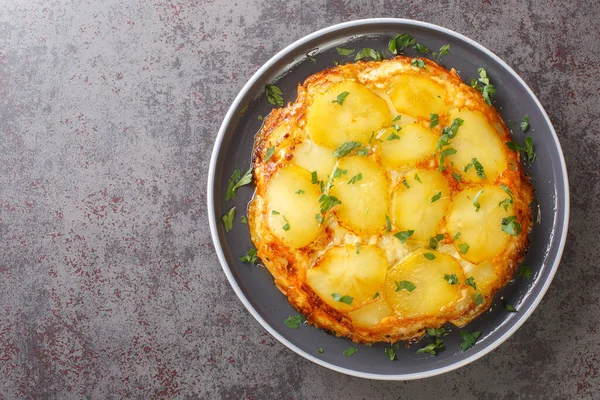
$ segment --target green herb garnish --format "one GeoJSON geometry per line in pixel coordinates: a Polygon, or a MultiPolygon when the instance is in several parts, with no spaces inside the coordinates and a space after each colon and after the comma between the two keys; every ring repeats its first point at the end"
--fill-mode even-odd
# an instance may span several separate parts
{"type": "Polygon", "coordinates": [[[226,214],[222,216],[222,221],[223,221],[226,233],[232,230],[235,213],[235,207],[232,207],[226,214]]]}
{"type": "Polygon", "coordinates": [[[459,283],[458,277],[457,277],[455,273],[451,274],[452,275],[446,274],[444,276],[444,280],[445,280],[451,285],[458,285],[459,283]]]}
{"type": "Polygon", "coordinates": [[[431,113],[430,116],[430,130],[439,124],[439,115],[435,113],[431,113]]]}
{"type": "Polygon", "coordinates": [[[336,99],[331,101],[331,103],[337,103],[342,106],[346,98],[350,93],[346,91],[342,92],[343,93],[338,94],[336,99]]]}
{"type": "Polygon", "coordinates": [[[338,157],[343,157],[347,155],[355,149],[360,147],[362,143],[354,141],[349,141],[351,142],[346,142],[341,145],[333,152],[333,156],[338,157]]]}
{"type": "Polygon", "coordinates": [[[385,348],[385,353],[391,361],[395,361],[396,359],[396,355],[395,351],[393,347],[389,347],[391,348],[385,348]]]}
{"type": "Polygon", "coordinates": [[[405,33],[406,34],[398,34],[391,39],[388,44],[388,49],[391,53],[396,54],[405,49],[415,44],[416,39],[409,34],[405,33]]]}
{"type": "Polygon", "coordinates": [[[414,231],[415,230],[408,230],[406,231],[402,231],[395,234],[394,235],[395,237],[401,241],[401,243],[405,243],[407,239],[411,237],[413,235],[414,231]]]}
{"type": "Polygon", "coordinates": [[[365,58],[370,58],[374,60],[375,61],[381,61],[383,58],[382,54],[371,48],[364,48],[356,54],[355,59],[355,61],[361,60],[365,58]]]}
{"type": "Polygon", "coordinates": [[[526,132],[529,128],[529,116],[527,115],[525,115],[522,119],[521,123],[520,128],[522,132],[526,132]]]}
{"type": "Polygon", "coordinates": [[[426,66],[425,62],[421,59],[412,58],[410,65],[416,67],[424,69],[426,68],[426,66]]]}
{"type": "Polygon", "coordinates": [[[284,320],[285,325],[289,328],[292,329],[298,329],[300,325],[302,325],[303,324],[305,320],[304,316],[300,315],[293,315],[284,320]]]}
{"type": "Polygon", "coordinates": [[[246,255],[239,258],[242,262],[247,263],[256,264],[258,260],[257,254],[257,250],[253,248],[252,248],[248,250],[246,255]]]}
{"type": "Polygon", "coordinates": [[[504,218],[502,219],[501,226],[501,230],[511,235],[516,236],[521,233],[521,227],[518,221],[516,216],[509,216],[511,217],[504,218]]]}
{"type": "Polygon", "coordinates": [[[522,277],[527,280],[530,280],[532,276],[532,269],[528,266],[524,265],[519,267],[518,274],[522,277]]]}
{"type": "Polygon", "coordinates": [[[481,333],[480,331],[476,331],[471,333],[467,331],[460,331],[459,333],[463,341],[460,345],[460,347],[463,352],[471,348],[476,342],[479,337],[480,337],[481,333]]]}
{"type": "Polygon", "coordinates": [[[414,284],[409,281],[404,280],[399,282],[395,281],[396,286],[395,291],[398,292],[402,290],[406,290],[409,292],[415,291],[416,287],[414,284]]]}
{"type": "Polygon", "coordinates": [[[332,297],[334,301],[344,303],[348,305],[351,305],[353,300],[353,297],[346,295],[342,296],[338,293],[332,293],[331,296],[332,297]]]}
{"type": "Polygon", "coordinates": [[[429,252],[425,253],[422,255],[429,260],[434,260],[436,257],[433,253],[429,252]]]}
{"type": "Polygon", "coordinates": [[[462,244],[458,244],[459,251],[463,254],[466,254],[470,247],[469,245],[465,243],[460,243],[462,244]]]}
{"type": "Polygon", "coordinates": [[[351,356],[357,352],[358,352],[358,349],[353,347],[350,347],[343,351],[343,355],[348,357],[351,356]]]}
{"type": "Polygon", "coordinates": [[[282,92],[280,88],[272,84],[266,84],[265,87],[265,92],[267,96],[268,103],[272,104],[273,105],[283,106],[284,104],[283,98],[282,96],[282,92]]]}
{"type": "Polygon", "coordinates": [[[250,184],[252,180],[252,168],[251,166],[242,177],[240,169],[235,169],[229,181],[228,186],[226,193],[226,200],[231,200],[235,197],[237,193],[237,189],[243,186],[250,184]]]}
{"type": "Polygon", "coordinates": [[[336,49],[339,55],[343,56],[347,56],[351,55],[356,51],[353,49],[349,49],[338,47],[336,47],[336,49]]]}

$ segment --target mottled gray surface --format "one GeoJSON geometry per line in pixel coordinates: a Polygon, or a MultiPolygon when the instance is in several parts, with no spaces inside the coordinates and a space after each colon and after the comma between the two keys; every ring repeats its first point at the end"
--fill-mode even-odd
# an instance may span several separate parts
{"type": "Polygon", "coordinates": [[[422,2],[355,1],[309,2],[303,1],[98,1],[1,1],[0,7],[0,398],[138,398],[187,397],[212,398],[489,398],[600,398],[600,273],[595,264],[600,256],[596,243],[600,224],[600,83],[600,10],[595,1],[503,2],[435,1],[425,6],[422,2]],[[484,44],[511,65],[531,87],[548,111],[563,145],[572,185],[571,229],[561,267],[543,302],[528,322],[504,345],[479,361],[446,375],[415,382],[377,382],[344,376],[307,362],[272,339],[238,302],[217,262],[207,225],[205,186],[209,156],[221,120],[240,87],[269,57],[289,43],[317,29],[346,20],[376,16],[415,18],[449,27],[484,44]]]}

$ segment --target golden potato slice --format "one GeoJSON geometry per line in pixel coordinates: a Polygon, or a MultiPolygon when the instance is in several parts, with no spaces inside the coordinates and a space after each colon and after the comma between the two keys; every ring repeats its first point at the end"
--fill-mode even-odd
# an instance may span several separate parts
{"type": "Polygon", "coordinates": [[[291,247],[298,248],[306,246],[316,238],[320,228],[314,216],[320,212],[318,199],[320,195],[319,187],[311,183],[311,176],[309,172],[295,165],[290,165],[280,169],[268,183],[266,194],[268,225],[273,234],[278,238],[291,247]]]}
{"type": "Polygon", "coordinates": [[[381,293],[374,302],[358,309],[350,312],[349,315],[351,318],[354,325],[361,327],[370,328],[376,325],[385,318],[393,315],[393,311],[384,299],[381,293]]]}
{"type": "Polygon", "coordinates": [[[391,206],[391,216],[395,227],[401,231],[414,230],[411,239],[424,241],[440,232],[439,224],[444,216],[450,200],[450,190],[446,179],[438,171],[420,170],[414,170],[406,174],[401,184],[396,187],[392,195],[391,206]]]}
{"type": "Polygon", "coordinates": [[[308,133],[314,142],[334,150],[345,142],[355,141],[366,144],[371,136],[371,134],[390,122],[389,109],[385,101],[363,85],[352,81],[347,81],[333,86],[323,93],[317,95],[308,109],[307,122],[308,133]],[[341,104],[337,101],[338,95],[347,93],[341,104]]]}
{"type": "Polygon", "coordinates": [[[376,292],[382,292],[388,264],[385,256],[382,250],[375,246],[367,245],[362,245],[357,253],[357,246],[345,245],[329,249],[319,261],[306,274],[306,282],[325,303],[340,311],[348,311],[359,308],[373,297],[376,292]],[[346,302],[337,300],[337,295],[343,299],[346,295],[346,302]]]}
{"type": "Polygon", "coordinates": [[[341,224],[357,233],[369,234],[381,231],[386,223],[385,215],[388,214],[388,179],[384,170],[375,162],[366,157],[358,156],[340,158],[337,168],[347,172],[339,178],[334,180],[334,184],[329,193],[338,198],[342,203],[336,208],[335,213],[341,224]]]}
{"type": "Polygon", "coordinates": [[[336,160],[330,149],[316,145],[313,141],[306,140],[298,145],[294,148],[292,162],[310,172],[316,171],[318,179],[321,180],[326,181],[333,170],[336,160]]]}
{"type": "Polygon", "coordinates": [[[510,197],[500,187],[491,185],[473,187],[462,191],[455,195],[449,210],[447,220],[447,229],[452,238],[460,232],[460,235],[454,244],[460,252],[461,245],[468,244],[468,251],[462,252],[462,257],[474,263],[480,263],[497,255],[504,250],[508,243],[509,234],[501,230],[502,219],[511,216],[512,208],[508,207],[507,211],[499,204],[505,199],[510,197]]]}
{"type": "Polygon", "coordinates": [[[434,133],[418,124],[410,124],[402,127],[398,133],[393,127],[387,129],[380,137],[383,142],[381,142],[381,152],[382,162],[387,165],[395,168],[409,166],[415,166],[418,161],[434,154],[438,138],[434,133]]]}
{"type": "Polygon", "coordinates": [[[443,315],[446,310],[454,307],[461,297],[460,292],[465,279],[461,266],[456,259],[451,256],[433,250],[427,251],[419,250],[411,255],[403,262],[393,267],[387,274],[384,293],[386,301],[401,318],[414,318],[443,315]],[[455,274],[457,284],[450,284],[446,278],[455,274]]]}
{"type": "Polygon", "coordinates": [[[411,115],[416,117],[429,118],[431,113],[441,114],[447,111],[449,107],[444,102],[445,95],[444,88],[433,81],[425,77],[406,75],[402,75],[395,79],[393,84],[390,87],[389,96],[394,106],[399,113],[411,115]]]}
{"type": "Polygon", "coordinates": [[[455,168],[459,170],[465,181],[480,182],[487,180],[492,181],[507,168],[506,147],[491,124],[481,112],[464,109],[459,110],[455,109],[449,113],[450,122],[457,117],[463,119],[463,125],[458,129],[457,134],[450,142],[450,146],[456,150],[455,154],[447,157],[448,163],[454,163],[455,168]],[[484,178],[479,175],[473,160],[474,158],[482,165],[484,178]]]}

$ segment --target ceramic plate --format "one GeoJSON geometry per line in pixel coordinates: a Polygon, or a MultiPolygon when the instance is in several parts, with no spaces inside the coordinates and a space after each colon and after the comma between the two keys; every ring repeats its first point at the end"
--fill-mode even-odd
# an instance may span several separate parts
{"type": "MultiPolygon", "coordinates": [[[[569,212],[569,192],[565,163],[558,139],[546,112],[525,82],[504,62],[483,46],[453,31],[427,23],[398,19],[367,19],[339,24],[311,34],[290,45],[274,56],[254,74],[235,99],[224,119],[216,139],[209,170],[207,199],[211,233],[219,260],[230,283],[245,307],[270,334],[296,353],[320,365],[346,374],[373,379],[402,380],[422,378],[440,374],[463,366],[485,355],[503,342],[523,324],[539,303],[550,284],[558,266],[566,238],[569,212]],[[512,130],[515,141],[523,145],[526,136],[519,130],[519,123],[525,114],[529,115],[531,128],[526,133],[532,137],[537,158],[532,165],[526,165],[526,172],[531,176],[536,195],[533,212],[536,222],[530,235],[530,248],[523,264],[530,265],[534,273],[530,281],[517,277],[496,294],[491,310],[472,321],[465,329],[482,333],[475,346],[465,352],[461,351],[459,329],[447,324],[451,333],[443,339],[446,347],[435,356],[415,353],[424,344],[402,345],[397,351],[397,361],[390,361],[384,352],[385,344],[369,346],[356,345],[346,338],[339,338],[308,325],[295,330],[286,327],[284,320],[296,312],[275,286],[267,269],[243,263],[238,259],[252,247],[248,227],[240,222],[255,189],[251,185],[242,187],[233,201],[225,201],[225,194],[229,178],[237,167],[246,171],[251,165],[251,154],[254,137],[262,125],[258,115],[266,116],[274,108],[266,100],[264,89],[265,83],[275,83],[282,91],[286,102],[295,100],[298,83],[314,73],[334,66],[334,62],[346,63],[353,62],[353,56],[343,57],[337,53],[336,46],[359,50],[368,47],[385,52],[388,58],[392,56],[387,50],[388,39],[399,33],[409,33],[430,49],[438,49],[445,44],[450,44],[450,53],[441,64],[447,68],[455,67],[465,83],[478,76],[477,67],[484,67],[497,90],[493,103],[512,130]],[[220,217],[233,206],[238,210],[232,231],[226,233],[220,217]],[[517,308],[519,313],[509,313],[502,305],[501,296],[517,308]],[[350,346],[357,347],[359,351],[350,357],[343,356],[343,351],[350,346]]],[[[405,52],[407,56],[416,55],[412,49],[405,52]]]]}

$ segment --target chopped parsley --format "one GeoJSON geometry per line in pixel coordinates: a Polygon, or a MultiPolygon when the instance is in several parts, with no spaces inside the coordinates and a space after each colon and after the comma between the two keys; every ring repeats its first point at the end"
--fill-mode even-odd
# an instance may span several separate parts
{"type": "Polygon", "coordinates": [[[250,249],[249,249],[246,255],[239,258],[242,262],[247,263],[255,264],[258,262],[257,251],[256,249],[252,248],[250,249]]]}
{"type": "Polygon", "coordinates": [[[442,194],[441,191],[439,191],[431,198],[430,203],[430,204],[435,202],[436,201],[440,199],[442,194]]]}
{"type": "Polygon", "coordinates": [[[477,213],[480,209],[479,197],[483,194],[484,190],[482,189],[480,190],[479,190],[475,196],[472,204],[475,206],[476,211],[477,213]]]}
{"type": "Polygon", "coordinates": [[[294,330],[299,328],[299,326],[303,324],[305,320],[304,316],[297,314],[299,315],[294,315],[290,316],[284,320],[285,325],[289,328],[294,330]]]}
{"type": "Polygon", "coordinates": [[[410,188],[409,184],[407,182],[405,178],[404,180],[403,178],[402,183],[406,188],[410,188]]]}
{"type": "Polygon", "coordinates": [[[257,117],[257,118],[259,121],[263,121],[264,119],[263,115],[261,114],[260,113],[257,117]]]}
{"type": "Polygon", "coordinates": [[[224,224],[225,230],[227,232],[231,231],[233,224],[235,213],[235,207],[232,207],[226,214],[222,216],[222,220],[224,224]]]}
{"type": "Polygon", "coordinates": [[[479,77],[478,81],[484,85],[481,90],[479,86],[476,81],[474,87],[481,91],[485,102],[491,106],[491,101],[493,96],[496,92],[495,86],[491,84],[489,78],[485,69],[480,67],[478,69],[479,77]]]}
{"type": "Polygon", "coordinates": [[[265,87],[265,92],[267,96],[267,100],[269,104],[281,106],[285,105],[284,104],[283,98],[282,96],[282,92],[280,88],[272,84],[266,84],[265,87]]]}
{"type": "Polygon", "coordinates": [[[477,287],[475,282],[474,277],[471,276],[465,280],[465,282],[469,287],[470,285],[473,289],[477,290],[477,287]]]}
{"type": "Polygon", "coordinates": [[[469,245],[465,243],[460,243],[462,244],[458,244],[459,251],[463,254],[466,254],[468,251],[470,247],[469,245]]]}
{"type": "Polygon", "coordinates": [[[429,252],[425,253],[423,255],[426,259],[430,260],[434,260],[436,257],[433,253],[429,252]]]}
{"type": "Polygon", "coordinates": [[[399,140],[401,137],[394,132],[392,132],[387,138],[386,140],[390,141],[393,140],[399,140]]]}
{"type": "Polygon", "coordinates": [[[460,347],[463,352],[471,348],[476,342],[479,337],[480,337],[481,333],[480,331],[471,332],[465,331],[460,331],[459,333],[463,341],[460,345],[460,347]]]}
{"type": "Polygon", "coordinates": [[[321,212],[324,213],[326,212],[335,206],[335,205],[342,204],[342,203],[339,199],[334,196],[333,196],[322,194],[319,198],[319,202],[321,203],[320,208],[321,212]]]}
{"type": "Polygon", "coordinates": [[[356,51],[353,49],[348,49],[340,47],[336,47],[336,50],[339,55],[343,56],[347,56],[351,55],[356,51]]]}
{"type": "Polygon", "coordinates": [[[380,296],[379,292],[376,292],[373,297],[373,299],[375,299],[380,296]]]}
{"type": "Polygon", "coordinates": [[[439,242],[443,240],[444,239],[444,235],[442,234],[438,234],[435,236],[430,238],[429,241],[429,247],[430,247],[435,250],[436,249],[437,249],[439,242]]]}
{"type": "Polygon", "coordinates": [[[529,162],[534,162],[536,157],[533,146],[533,142],[531,137],[527,137],[525,141],[525,147],[522,147],[518,144],[514,142],[505,142],[506,146],[510,149],[517,152],[522,152],[526,157],[529,162]]]}
{"type": "Polygon", "coordinates": [[[425,62],[421,59],[419,59],[413,58],[410,65],[416,67],[424,69],[426,68],[426,66],[425,62]]]}
{"type": "Polygon", "coordinates": [[[452,148],[448,148],[441,151],[440,156],[439,168],[438,169],[440,172],[445,168],[444,165],[445,158],[448,156],[456,154],[456,149],[452,148]]]}
{"type": "Polygon", "coordinates": [[[437,58],[438,62],[441,62],[443,59],[443,57],[449,54],[450,54],[450,45],[443,45],[439,50],[439,52],[435,53],[437,52],[432,53],[433,56],[437,58]]]}
{"type": "Polygon", "coordinates": [[[280,213],[278,211],[274,210],[272,210],[271,214],[274,215],[279,215],[280,213]]]}
{"type": "Polygon", "coordinates": [[[482,292],[477,292],[474,297],[474,302],[476,306],[478,306],[483,303],[483,297],[481,293],[482,292]]]}
{"type": "Polygon", "coordinates": [[[510,304],[506,303],[504,303],[505,309],[510,312],[515,312],[515,313],[519,311],[515,308],[515,307],[510,304]]]}
{"type": "Polygon", "coordinates": [[[360,254],[360,243],[358,243],[356,249],[356,254],[360,254]]]}
{"type": "Polygon", "coordinates": [[[521,233],[521,227],[518,221],[516,221],[517,217],[515,216],[509,216],[511,217],[504,218],[502,219],[501,226],[501,230],[511,235],[516,236],[521,233]]]}
{"type": "Polygon", "coordinates": [[[338,293],[332,293],[331,296],[332,297],[334,301],[344,303],[348,305],[351,305],[353,301],[353,297],[346,295],[342,296],[338,293]]]}
{"type": "Polygon", "coordinates": [[[394,235],[395,237],[401,241],[401,243],[405,243],[407,239],[411,237],[413,235],[414,231],[415,230],[408,230],[406,231],[402,231],[395,234],[394,235]]]}
{"type": "Polygon", "coordinates": [[[346,175],[348,171],[348,170],[341,169],[336,167],[333,174],[333,178],[336,179],[340,178],[342,175],[346,175]]]}
{"type": "Polygon", "coordinates": [[[349,141],[351,142],[346,142],[341,145],[333,152],[333,156],[336,157],[343,157],[347,155],[355,149],[360,147],[362,143],[354,141],[349,141]]]}
{"type": "Polygon", "coordinates": [[[395,351],[393,347],[389,347],[391,348],[385,348],[385,353],[387,356],[391,361],[395,361],[396,359],[396,355],[395,351]]]}
{"type": "Polygon", "coordinates": [[[452,175],[454,179],[458,182],[461,182],[462,178],[461,175],[455,172],[453,172],[452,175]]]}
{"type": "Polygon", "coordinates": [[[338,94],[336,99],[331,101],[331,103],[337,103],[342,106],[346,98],[350,93],[346,91],[342,92],[343,93],[338,94]]]}
{"type": "Polygon", "coordinates": [[[348,182],[348,184],[353,184],[363,179],[362,173],[358,173],[358,174],[352,177],[348,182]]]}
{"type": "Polygon", "coordinates": [[[417,353],[427,353],[433,355],[435,355],[437,351],[443,350],[444,348],[443,340],[439,339],[441,338],[436,338],[438,337],[434,338],[434,342],[427,345],[417,350],[417,353]]]}
{"type": "Polygon", "coordinates": [[[321,354],[325,352],[324,351],[323,348],[319,348],[317,351],[317,353],[321,354]]]}
{"type": "Polygon", "coordinates": [[[401,119],[402,115],[398,114],[400,115],[398,115],[391,121],[394,122],[399,121],[401,119]]]}
{"type": "Polygon", "coordinates": [[[430,51],[429,50],[426,46],[422,45],[424,44],[416,43],[413,47],[415,50],[421,53],[426,54],[430,51]]]}
{"type": "Polygon", "coordinates": [[[385,217],[386,221],[386,232],[390,232],[392,227],[391,222],[391,221],[388,215],[386,213],[385,217]]]}
{"type": "Polygon", "coordinates": [[[248,107],[248,105],[246,105],[238,112],[242,115],[247,111],[248,107]]]}
{"type": "Polygon", "coordinates": [[[317,214],[316,213],[315,218],[318,221],[316,222],[323,223],[324,221],[324,219],[322,215],[321,214],[317,214]]]}
{"type": "Polygon", "coordinates": [[[241,221],[239,221],[243,224],[247,224],[248,222],[247,217],[244,215],[241,216],[241,221]]]}
{"type": "Polygon", "coordinates": [[[415,173],[414,178],[417,182],[422,183],[422,182],[417,173],[415,173]]]}
{"type": "Polygon", "coordinates": [[[276,147],[274,146],[272,146],[267,149],[265,157],[265,162],[269,160],[273,155],[275,151],[276,147]]]}
{"type": "Polygon", "coordinates": [[[358,352],[358,349],[354,347],[350,347],[343,351],[343,355],[347,357],[351,356],[357,352],[358,352]]]}
{"type": "Polygon", "coordinates": [[[462,232],[457,232],[453,238],[453,241],[456,241],[459,237],[460,239],[461,233],[462,232]]]}
{"type": "Polygon", "coordinates": [[[305,194],[305,191],[301,189],[300,189],[295,192],[295,193],[300,195],[301,194],[305,194]]]}
{"type": "Polygon", "coordinates": [[[362,148],[364,149],[359,149],[357,152],[358,155],[361,156],[367,156],[369,153],[369,149],[367,148],[362,148]]]}
{"type": "Polygon", "coordinates": [[[318,184],[319,180],[318,181],[317,171],[312,171],[311,174],[311,183],[314,184],[318,184]]]}
{"type": "Polygon", "coordinates": [[[526,132],[529,128],[529,116],[527,115],[525,115],[522,119],[520,126],[520,128],[522,132],[526,132]]]}
{"type": "Polygon", "coordinates": [[[240,169],[235,169],[229,181],[228,186],[226,193],[226,200],[231,200],[236,197],[237,191],[240,187],[250,184],[252,180],[252,168],[251,166],[242,177],[240,169]]]}
{"type": "Polygon", "coordinates": [[[439,124],[439,115],[435,113],[431,113],[430,116],[430,130],[439,124]]]}
{"type": "Polygon", "coordinates": [[[451,285],[458,285],[459,283],[458,277],[457,277],[455,273],[451,274],[452,275],[446,274],[444,276],[444,280],[445,280],[451,285]]]}
{"type": "Polygon", "coordinates": [[[441,328],[426,328],[426,332],[428,336],[433,337],[442,337],[446,335],[447,333],[446,329],[443,327],[439,327],[441,328]]]}
{"type": "Polygon", "coordinates": [[[442,129],[442,134],[436,145],[436,150],[441,150],[445,146],[449,145],[449,140],[454,138],[458,132],[458,130],[464,122],[464,120],[460,118],[454,118],[450,126],[447,126],[442,129]]]}
{"type": "Polygon", "coordinates": [[[284,231],[288,231],[290,230],[290,226],[289,222],[285,216],[283,216],[284,221],[286,222],[282,227],[282,228],[284,231]]]}
{"type": "Polygon", "coordinates": [[[530,280],[532,276],[532,269],[528,266],[524,265],[519,267],[518,274],[522,277],[527,280],[530,280]]]}
{"type": "Polygon", "coordinates": [[[409,281],[404,280],[399,282],[395,280],[395,284],[396,286],[395,291],[398,292],[402,290],[406,290],[409,292],[415,291],[416,287],[413,283],[409,281]]]}
{"type": "Polygon", "coordinates": [[[474,167],[477,175],[478,176],[484,180],[486,176],[482,164],[476,159],[478,158],[473,158],[471,163],[467,164],[464,168],[465,173],[469,171],[470,169],[474,167]]]}
{"type": "Polygon", "coordinates": [[[398,34],[391,39],[388,44],[388,49],[391,53],[396,54],[409,47],[415,44],[416,39],[409,34],[405,33],[403,34],[398,34]]]}
{"type": "Polygon", "coordinates": [[[364,48],[356,54],[355,59],[355,61],[361,60],[365,58],[370,58],[374,60],[375,61],[381,61],[383,58],[382,54],[371,48],[364,48]]]}

